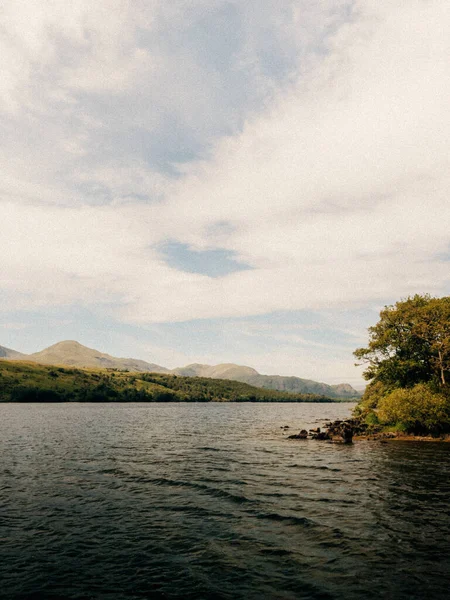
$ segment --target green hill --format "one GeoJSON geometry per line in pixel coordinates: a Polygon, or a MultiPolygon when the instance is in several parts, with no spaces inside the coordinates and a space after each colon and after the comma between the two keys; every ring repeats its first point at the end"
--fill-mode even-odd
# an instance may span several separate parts
{"type": "Polygon", "coordinates": [[[0,402],[136,402],[208,402],[212,401],[233,402],[333,402],[337,400],[315,395],[287,393],[253,387],[247,384],[235,381],[197,377],[186,377],[169,374],[132,372],[110,369],[86,369],[36,364],[27,362],[1,359],[0,364],[0,402]]]}
{"type": "Polygon", "coordinates": [[[171,370],[162,366],[139,359],[115,357],[83,345],[76,341],[66,340],[55,344],[41,351],[27,355],[0,346],[0,357],[16,360],[28,361],[41,364],[103,369],[108,368],[138,372],[164,373],[178,375],[186,377],[198,377],[215,379],[232,380],[256,387],[302,395],[309,394],[347,400],[358,398],[361,394],[347,384],[330,385],[293,376],[263,375],[251,367],[228,363],[215,365],[199,364],[195,363],[171,370]]]}

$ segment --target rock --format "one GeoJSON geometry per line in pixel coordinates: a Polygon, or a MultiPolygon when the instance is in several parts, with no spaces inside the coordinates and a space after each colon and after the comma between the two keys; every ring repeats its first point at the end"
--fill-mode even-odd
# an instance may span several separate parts
{"type": "Polygon", "coordinates": [[[288,436],[288,439],[307,439],[308,435],[308,433],[306,430],[302,430],[297,434],[296,434],[288,436]]]}
{"type": "Polygon", "coordinates": [[[353,428],[350,426],[343,426],[341,429],[341,433],[342,441],[347,444],[351,444],[352,443],[353,433],[353,428]]]}
{"type": "Polygon", "coordinates": [[[320,428],[317,428],[320,430],[317,433],[313,433],[312,435],[312,439],[315,440],[327,440],[331,439],[328,433],[326,432],[322,432],[321,433],[320,428]]]}
{"type": "Polygon", "coordinates": [[[325,432],[326,437],[318,436],[319,434],[313,436],[313,439],[331,439],[335,441],[339,441],[347,444],[352,443],[352,439],[355,432],[355,428],[357,428],[357,422],[353,419],[346,420],[348,421],[337,420],[333,423],[327,424],[327,428],[325,432]]]}

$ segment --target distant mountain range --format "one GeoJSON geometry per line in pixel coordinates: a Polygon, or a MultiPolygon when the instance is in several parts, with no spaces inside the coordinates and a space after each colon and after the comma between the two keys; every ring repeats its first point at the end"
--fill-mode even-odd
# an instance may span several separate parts
{"type": "Polygon", "coordinates": [[[315,394],[335,398],[352,398],[359,397],[360,393],[347,383],[332,385],[327,384],[292,376],[262,375],[252,368],[229,363],[214,366],[194,363],[181,368],[171,370],[159,365],[137,359],[127,358],[118,358],[86,347],[75,341],[62,341],[39,352],[28,355],[0,346],[0,358],[12,360],[24,360],[42,364],[63,365],[76,367],[109,368],[139,372],[168,373],[183,376],[201,377],[230,380],[246,383],[256,387],[295,393],[315,394]]]}
{"type": "Polygon", "coordinates": [[[0,358],[13,359],[24,359],[28,356],[26,355],[21,353],[2,346],[0,346],[0,358]]]}
{"type": "Polygon", "coordinates": [[[356,397],[360,395],[353,387],[346,383],[335,385],[330,385],[293,376],[265,375],[260,374],[254,368],[229,363],[212,366],[199,364],[192,364],[182,368],[173,369],[172,373],[185,376],[198,376],[210,378],[234,380],[257,387],[295,393],[308,393],[340,398],[345,397],[356,397]]]}

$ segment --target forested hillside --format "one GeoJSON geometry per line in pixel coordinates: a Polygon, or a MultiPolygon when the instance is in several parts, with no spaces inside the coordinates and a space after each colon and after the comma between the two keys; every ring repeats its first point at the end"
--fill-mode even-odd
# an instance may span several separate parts
{"type": "Polygon", "coordinates": [[[0,402],[126,402],[133,401],[156,402],[168,401],[207,402],[213,401],[236,402],[252,401],[259,402],[331,402],[336,400],[324,397],[305,394],[292,394],[257,388],[235,381],[219,380],[196,377],[184,377],[173,375],[122,371],[115,369],[87,369],[42,365],[18,361],[0,360],[0,402]]]}

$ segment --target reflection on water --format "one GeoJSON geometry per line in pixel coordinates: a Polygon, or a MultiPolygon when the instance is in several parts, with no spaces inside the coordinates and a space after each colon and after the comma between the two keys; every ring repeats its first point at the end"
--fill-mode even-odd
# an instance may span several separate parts
{"type": "Polygon", "coordinates": [[[450,586],[450,518],[448,514],[450,443],[359,442],[349,446],[310,441],[287,440],[288,432],[350,414],[350,404],[229,404],[11,405],[0,405],[0,578],[4,598],[131,599],[146,598],[313,599],[420,598],[447,599],[450,586]],[[291,425],[286,434],[280,427],[291,425]]]}

